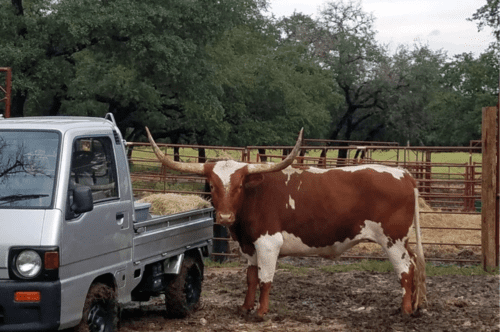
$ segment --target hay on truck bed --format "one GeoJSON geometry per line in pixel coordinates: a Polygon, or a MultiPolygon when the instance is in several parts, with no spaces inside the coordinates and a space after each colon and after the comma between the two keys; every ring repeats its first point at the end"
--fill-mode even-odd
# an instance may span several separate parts
{"type": "Polygon", "coordinates": [[[208,201],[197,195],[185,195],[169,193],[163,194],[154,194],[146,196],[137,201],[140,203],[151,203],[150,213],[156,215],[166,215],[189,211],[189,210],[205,208],[211,207],[211,203],[208,201]]]}

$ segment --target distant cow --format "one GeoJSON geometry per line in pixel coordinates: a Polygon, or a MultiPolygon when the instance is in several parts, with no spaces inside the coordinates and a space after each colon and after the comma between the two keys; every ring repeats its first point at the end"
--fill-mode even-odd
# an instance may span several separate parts
{"type": "Polygon", "coordinates": [[[230,160],[201,164],[174,162],[160,151],[148,131],[148,137],[158,158],[165,166],[178,171],[205,175],[209,181],[218,223],[228,226],[234,239],[239,242],[241,252],[248,260],[247,280],[248,288],[244,303],[240,309],[246,314],[254,308],[256,288],[260,287],[260,305],[255,315],[261,318],[268,312],[270,291],[278,256],[299,256],[315,254],[328,258],[335,258],[348,249],[361,242],[376,242],[384,248],[400,280],[403,289],[402,311],[407,314],[415,312],[426,300],[425,266],[421,243],[418,213],[418,192],[415,181],[406,170],[378,165],[360,165],[335,169],[303,168],[288,167],[298,153],[302,139],[302,130],[294,149],[286,159],[277,164],[248,164],[230,160]],[[408,239],[414,222],[417,236],[417,255],[408,248],[408,239]]]}

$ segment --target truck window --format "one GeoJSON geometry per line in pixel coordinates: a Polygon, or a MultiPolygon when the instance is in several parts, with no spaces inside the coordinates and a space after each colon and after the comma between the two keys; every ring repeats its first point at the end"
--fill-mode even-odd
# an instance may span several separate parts
{"type": "Polygon", "coordinates": [[[118,198],[117,177],[113,149],[111,138],[102,136],[104,137],[91,137],[79,138],[74,141],[72,155],[70,189],[79,186],[88,186],[91,188],[94,202],[111,199],[118,198]]]}
{"type": "Polygon", "coordinates": [[[42,209],[53,208],[53,196],[57,175],[57,162],[59,154],[60,135],[56,132],[28,130],[8,130],[0,132],[0,209],[42,209]]]}

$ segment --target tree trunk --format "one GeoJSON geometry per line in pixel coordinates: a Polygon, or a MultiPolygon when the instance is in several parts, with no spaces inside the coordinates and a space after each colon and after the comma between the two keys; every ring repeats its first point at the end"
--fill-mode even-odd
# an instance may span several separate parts
{"type": "Polygon", "coordinates": [[[11,113],[11,117],[23,117],[24,115],[24,107],[27,97],[27,91],[21,91],[17,90],[16,92],[12,94],[11,113]]]}
{"type": "Polygon", "coordinates": [[[175,161],[179,162],[180,160],[180,158],[179,147],[175,147],[173,148],[174,152],[174,161],[175,161]]]}
{"type": "Polygon", "coordinates": [[[205,163],[206,161],[206,152],[205,148],[199,148],[198,151],[198,162],[201,163],[205,163]]]}

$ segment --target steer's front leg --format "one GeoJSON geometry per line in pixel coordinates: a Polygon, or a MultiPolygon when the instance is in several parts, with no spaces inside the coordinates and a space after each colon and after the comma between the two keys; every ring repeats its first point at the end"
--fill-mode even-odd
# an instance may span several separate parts
{"type": "Polygon", "coordinates": [[[258,269],[256,265],[250,265],[247,270],[247,291],[244,304],[238,309],[242,314],[246,314],[251,311],[254,307],[255,301],[255,297],[258,284],[258,269]]]}
{"type": "Polygon", "coordinates": [[[269,296],[272,282],[275,272],[276,264],[283,241],[283,237],[281,233],[276,233],[272,235],[267,234],[260,237],[254,243],[257,255],[258,271],[258,276],[260,287],[260,291],[259,308],[256,314],[259,318],[263,318],[269,309],[269,296]]]}
{"type": "Polygon", "coordinates": [[[269,300],[270,292],[272,285],[271,281],[267,283],[261,283],[260,286],[259,308],[256,313],[257,317],[259,318],[263,318],[266,313],[267,315],[267,313],[269,309],[269,300]]]}

